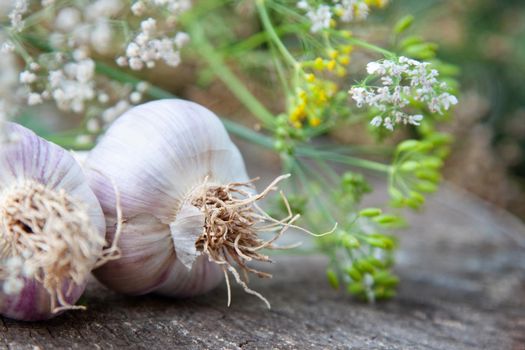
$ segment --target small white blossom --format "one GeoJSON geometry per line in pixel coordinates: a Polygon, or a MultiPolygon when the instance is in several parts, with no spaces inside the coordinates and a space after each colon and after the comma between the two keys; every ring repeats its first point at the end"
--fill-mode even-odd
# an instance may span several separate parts
{"type": "Polygon", "coordinates": [[[416,125],[420,125],[421,120],[423,119],[423,115],[417,114],[419,115],[415,115],[409,116],[408,121],[409,124],[416,125]]]}
{"type": "Polygon", "coordinates": [[[184,32],[178,32],[175,36],[174,41],[175,45],[179,48],[181,48],[188,44],[190,40],[190,38],[188,34],[184,32]]]}
{"type": "Polygon", "coordinates": [[[104,104],[108,102],[109,100],[109,96],[105,93],[100,93],[97,98],[100,103],[104,104]]]}
{"type": "Polygon", "coordinates": [[[78,24],[81,23],[82,18],[82,14],[77,8],[71,7],[67,7],[60,10],[57,15],[55,19],[54,24],[55,29],[65,33],[73,31],[78,24]]]}
{"type": "Polygon", "coordinates": [[[142,93],[146,92],[149,87],[149,84],[147,82],[143,81],[141,82],[139,82],[136,87],[137,91],[141,92],[142,93]]]}
{"type": "Polygon", "coordinates": [[[134,92],[130,94],[130,101],[134,104],[135,104],[139,103],[142,99],[142,94],[139,92],[134,92]]]}
{"type": "Polygon", "coordinates": [[[300,9],[306,11],[306,15],[311,23],[311,32],[315,33],[330,27],[330,23],[334,15],[338,16],[342,22],[351,22],[357,20],[363,20],[367,18],[369,13],[369,7],[365,0],[333,0],[333,4],[324,4],[314,7],[306,0],[301,0],[295,5],[300,9]]]}
{"type": "Polygon", "coordinates": [[[43,102],[42,96],[38,93],[31,92],[28,96],[27,102],[30,106],[39,104],[43,102]]]}
{"type": "Polygon", "coordinates": [[[40,69],[40,65],[39,64],[35,62],[31,62],[29,65],[30,70],[35,71],[39,70],[40,69]]]}
{"type": "Polygon", "coordinates": [[[368,75],[369,74],[375,74],[377,73],[381,74],[385,74],[381,72],[383,71],[383,65],[378,62],[369,62],[366,67],[368,75]]]}
{"type": "Polygon", "coordinates": [[[13,2],[12,9],[8,16],[11,22],[11,25],[15,31],[22,31],[24,25],[23,16],[29,9],[29,0],[14,0],[13,2]]]}
{"type": "Polygon", "coordinates": [[[141,22],[141,26],[142,32],[148,36],[149,37],[153,35],[155,33],[156,29],[156,22],[153,18],[149,18],[146,20],[141,22]]]}
{"type": "Polygon", "coordinates": [[[330,22],[332,18],[332,12],[329,6],[325,5],[321,5],[316,8],[309,8],[306,16],[311,20],[311,25],[310,32],[315,33],[321,31],[330,27],[330,22]]]}
{"type": "Polygon", "coordinates": [[[112,49],[112,45],[113,33],[111,26],[107,20],[101,20],[96,23],[95,27],[91,33],[90,41],[93,48],[98,52],[102,54],[110,53],[112,49]]]}
{"type": "Polygon", "coordinates": [[[141,1],[138,1],[134,3],[131,8],[132,13],[137,16],[141,16],[145,13],[146,9],[147,9],[145,4],[141,1]]]}
{"type": "Polygon", "coordinates": [[[24,71],[22,72],[21,72],[19,77],[19,81],[24,84],[30,84],[34,83],[37,79],[37,76],[33,73],[29,71],[24,71]]]}
{"type": "Polygon", "coordinates": [[[86,130],[92,133],[97,133],[101,129],[99,120],[94,118],[90,119],[89,119],[86,124],[86,130]]]}
{"type": "Polygon", "coordinates": [[[86,7],[84,12],[86,17],[88,21],[95,22],[103,18],[110,18],[115,17],[123,10],[125,5],[123,1],[119,0],[96,0],[86,7]]]}
{"type": "Polygon", "coordinates": [[[378,116],[374,117],[370,123],[373,126],[377,127],[381,126],[382,122],[383,124],[383,118],[381,116],[378,116]]]}

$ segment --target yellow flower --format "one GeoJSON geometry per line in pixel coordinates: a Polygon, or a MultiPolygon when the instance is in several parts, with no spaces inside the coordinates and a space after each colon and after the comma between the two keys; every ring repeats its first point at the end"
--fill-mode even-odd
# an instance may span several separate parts
{"type": "Polygon", "coordinates": [[[319,126],[321,123],[321,122],[320,118],[316,117],[312,117],[314,118],[310,118],[309,122],[310,126],[315,127],[319,126]]]}
{"type": "Polygon", "coordinates": [[[324,89],[320,88],[315,92],[315,98],[316,96],[317,103],[321,104],[326,102],[327,100],[327,95],[324,89]]]}
{"type": "Polygon", "coordinates": [[[350,62],[350,57],[348,56],[344,56],[339,58],[339,63],[343,65],[348,65],[350,62]]]}
{"type": "Polygon", "coordinates": [[[317,57],[314,61],[314,69],[319,70],[321,70],[320,71],[324,69],[324,62],[322,58],[321,57],[317,57]]]}
{"type": "Polygon", "coordinates": [[[340,31],[341,35],[346,38],[351,38],[352,36],[352,32],[347,30],[344,30],[340,31]]]}
{"type": "Polygon", "coordinates": [[[388,3],[390,1],[386,0],[366,0],[366,2],[368,5],[375,6],[379,8],[381,8],[385,7],[388,3]]]}
{"type": "Polygon", "coordinates": [[[305,77],[306,81],[310,82],[314,82],[315,80],[315,75],[310,73],[311,74],[306,74],[305,77]]]}
{"type": "Polygon", "coordinates": [[[347,72],[345,68],[341,66],[338,66],[336,72],[339,77],[343,77],[345,76],[347,72]]]}
{"type": "Polygon", "coordinates": [[[331,60],[326,63],[326,66],[329,71],[333,71],[336,66],[336,62],[335,60],[331,60]]]}

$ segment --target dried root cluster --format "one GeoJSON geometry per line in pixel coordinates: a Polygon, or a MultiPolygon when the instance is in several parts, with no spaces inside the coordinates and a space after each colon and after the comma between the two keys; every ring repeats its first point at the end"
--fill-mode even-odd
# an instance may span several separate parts
{"type": "MultiPolygon", "coordinates": [[[[288,205],[288,216],[281,220],[274,219],[258,206],[257,202],[264,198],[270,192],[276,190],[277,183],[289,176],[284,175],[277,178],[263,191],[259,194],[254,194],[253,187],[254,180],[223,185],[204,185],[194,192],[192,204],[202,210],[205,215],[205,223],[203,232],[196,242],[197,250],[208,256],[210,260],[222,266],[228,287],[228,306],[231,300],[231,294],[227,272],[230,272],[247,293],[257,296],[270,308],[269,302],[259,293],[247,287],[248,273],[252,273],[262,278],[270,278],[271,274],[250,267],[246,264],[251,261],[271,262],[268,256],[260,252],[263,248],[276,249],[273,242],[281,236],[298,219],[299,215],[293,215],[288,205]],[[258,236],[263,232],[273,232],[274,236],[270,239],[265,241],[258,236]],[[234,264],[238,265],[244,276],[243,280],[235,268],[234,264]]],[[[283,199],[287,205],[286,199],[283,194],[283,199]]]]}

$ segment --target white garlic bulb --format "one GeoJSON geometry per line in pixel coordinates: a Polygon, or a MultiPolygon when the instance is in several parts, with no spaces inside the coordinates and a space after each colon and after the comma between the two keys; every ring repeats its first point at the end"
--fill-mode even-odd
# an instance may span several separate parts
{"type": "Polygon", "coordinates": [[[283,222],[272,219],[262,212],[254,202],[274,188],[273,184],[262,195],[255,195],[249,181],[240,152],[230,139],[220,120],[210,111],[194,103],[181,100],[160,100],[135,107],[124,114],[112,125],[98,144],[90,153],[85,165],[91,186],[100,201],[107,220],[107,239],[112,240],[115,227],[116,203],[109,179],[114,179],[121,194],[121,205],[124,223],[118,244],[122,258],[108,263],[94,271],[96,277],[107,286],[119,292],[136,295],[155,292],[170,296],[190,296],[206,292],[216,286],[229,270],[248,293],[261,296],[248,288],[232,265],[236,263],[244,272],[253,272],[265,278],[269,275],[247,267],[245,263],[251,260],[269,261],[268,257],[257,253],[259,249],[269,246],[271,242],[264,242],[256,236],[260,230],[275,231],[283,227],[283,222]]]}
{"type": "Polygon", "coordinates": [[[104,238],[105,224],[103,214],[97,199],[90,188],[80,166],[76,162],[70,153],[56,145],[42,139],[29,130],[13,123],[5,123],[5,131],[10,139],[3,142],[0,148],[0,279],[2,287],[0,291],[0,311],[2,315],[21,320],[40,320],[50,318],[62,310],[76,308],[74,304],[85,289],[87,278],[101,256],[105,242],[104,238]]]}

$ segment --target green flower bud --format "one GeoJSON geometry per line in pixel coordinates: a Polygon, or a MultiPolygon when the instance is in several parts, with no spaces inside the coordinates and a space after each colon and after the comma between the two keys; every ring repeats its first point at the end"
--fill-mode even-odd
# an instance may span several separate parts
{"type": "Polygon", "coordinates": [[[361,281],[362,277],[362,276],[361,272],[354,267],[349,267],[351,268],[347,268],[346,271],[347,275],[354,281],[356,282],[361,281]]]}
{"type": "Polygon", "coordinates": [[[374,266],[364,259],[362,259],[355,261],[354,264],[353,264],[356,269],[363,273],[373,273],[375,270],[374,266]]]}
{"type": "Polygon", "coordinates": [[[415,174],[418,179],[425,180],[436,183],[440,181],[441,179],[441,174],[433,170],[427,169],[422,169],[417,171],[416,170],[415,174]]]}
{"type": "Polygon", "coordinates": [[[393,241],[387,237],[383,236],[382,237],[376,236],[378,237],[368,237],[366,238],[366,242],[370,245],[374,247],[381,248],[387,250],[393,249],[395,245],[393,241]]]}
{"type": "Polygon", "coordinates": [[[328,281],[332,288],[337,289],[339,288],[339,280],[337,276],[336,272],[331,269],[328,269],[326,272],[328,281]]]}
{"type": "Polygon", "coordinates": [[[408,151],[412,151],[416,150],[420,142],[417,140],[406,140],[402,142],[397,146],[397,151],[398,153],[408,151]]]}
{"type": "Polygon", "coordinates": [[[429,181],[420,181],[415,185],[415,189],[422,192],[431,193],[435,192],[437,190],[437,186],[436,183],[429,181]]]}
{"type": "Polygon", "coordinates": [[[407,161],[403,163],[402,163],[400,167],[398,168],[402,171],[407,172],[412,172],[418,169],[420,166],[419,162],[415,161],[407,161]]]}
{"type": "Polygon", "coordinates": [[[378,208],[368,208],[364,209],[359,212],[359,216],[368,217],[374,217],[380,215],[382,212],[382,210],[378,208]]]}
{"type": "Polygon", "coordinates": [[[414,21],[414,17],[412,15],[408,15],[404,17],[397,22],[394,28],[394,32],[398,34],[399,34],[405,31],[412,25],[414,21]]]}
{"type": "Polygon", "coordinates": [[[407,47],[423,43],[423,39],[421,37],[417,36],[410,36],[401,41],[400,46],[402,49],[406,49],[407,47]]]}
{"type": "Polygon", "coordinates": [[[363,285],[359,282],[353,282],[348,285],[347,290],[350,294],[355,295],[362,295],[365,291],[365,289],[363,285]]]}
{"type": "Polygon", "coordinates": [[[358,239],[352,235],[350,234],[345,234],[341,239],[342,244],[345,248],[350,249],[360,248],[360,243],[358,239]]]}

